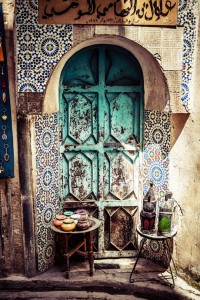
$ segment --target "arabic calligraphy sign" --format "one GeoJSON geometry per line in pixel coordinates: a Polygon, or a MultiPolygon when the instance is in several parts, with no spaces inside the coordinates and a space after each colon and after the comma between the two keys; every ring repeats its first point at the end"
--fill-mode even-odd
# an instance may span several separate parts
{"type": "Polygon", "coordinates": [[[40,24],[99,24],[132,25],[144,25],[173,26],[177,24],[178,6],[178,0],[103,0],[105,1],[97,0],[38,0],[39,20],[40,24]]]}

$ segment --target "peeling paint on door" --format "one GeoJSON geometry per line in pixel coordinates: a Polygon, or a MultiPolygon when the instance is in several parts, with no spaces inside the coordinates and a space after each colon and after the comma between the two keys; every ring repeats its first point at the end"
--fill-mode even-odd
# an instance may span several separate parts
{"type": "Polygon", "coordinates": [[[98,251],[97,256],[101,257],[118,256],[127,256],[132,255],[133,251],[137,247],[135,231],[136,214],[139,198],[139,154],[142,147],[143,105],[143,81],[141,69],[135,58],[127,51],[119,47],[108,45],[96,45],[84,49],[76,53],[66,64],[62,72],[60,88],[60,111],[61,143],[60,147],[61,157],[61,188],[60,195],[64,205],[69,207],[85,205],[92,213],[97,207],[97,217],[101,220],[102,224],[98,232],[98,251]]]}

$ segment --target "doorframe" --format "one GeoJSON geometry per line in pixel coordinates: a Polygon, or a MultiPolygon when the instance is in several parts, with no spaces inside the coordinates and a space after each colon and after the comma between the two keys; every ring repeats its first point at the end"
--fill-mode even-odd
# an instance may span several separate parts
{"type": "MultiPolygon", "coordinates": [[[[144,104],[144,95],[143,91],[144,87],[143,78],[143,74],[140,66],[140,72],[138,69],[138,73],[140,78],[140,89],[141,87],[140,95],[140,99],[137,100],[140,106],[140,118],[139,116],[140,123],[139,127],[140,127],[140,143],[139,147],[136,146],[135,153],[137,153],[133,160],[137,162],[133,164],[135,165],[137,171],[133,172],[137,174],[134,181],[136,184],[136,188],[138,192],[137,195],[137,200],[129,199],[128,201],[127,199],[119,202],[106,200],[102,201],[96,201],[95,206],[98,210],[98,217],[102,222],[98,232],[98,250],[95,254],[95,257],[101,258],[116,257],[127,257],[133,255],[136,249],[126,250],[105,250],[103,246],[104,244],[104,229],[104,217],[106,208],[119,209],[120,206],[124,211],[127,208],[132,207],[132,211],[129,213],[129,217],[136,220],[132,223],[136,224],[138,215],[136,212],[138,211],[138,206],[140,209],[140,204],[142,197],[142,181],[139,179],[143,177],[138,175],[142,174],[141,170],[143,165],[141,151],[142,153],[142,147],[143,137],[141,137],[143,130],[143,124],[144,104]]],[[[105,44],[97,43],[99,44],[91,45],[81,50],[88,51],[92,49],[101,49],[102,47],[107,49],[112,46],[112,49],[118,49],[118,53],[120,56],[122,49],[128,56],[130,61],[136,61],[136,58],[127,51],[127,49],[123,48],[118,45],[105,44]]],[[[60,160],[60,185],[59,183],[60,191],[60,198],[62,203],[67,206],[67,201],[65,204],[63,197],[63,186],[67,185],[63,181],[64,176],[62,164],[60,160]]],[[[63,69],[60,78],[61,78],[59,83],[61,87],[60,97],[63,98],[62,94],[63,92],[63,71],[66,70],[67,72],[67,63],[71,64],[71,57],[70,57],[63,69]]],[[[64,147],[63,140],[61,143],[62,153],[61,158],[63,155],[64,147]]],[[[82,206],[87,207],[86,202],[83,201],[79,204],[82,206]]],[[[62,113],[59,107],[59,119],[62,119],[62,113]]],[[[136,233],[136,226],[133,225],[132,232],[136,233]]],[[[71,210],[74,204],[73,200],[70,207],[70,202],[68,203],[71,210]]],[[[136,236],[129,240],[136,242],[136,236]]],[[[61,131],[62,132],[63,125],[61,120],[61,131]]],[[[76,55],[80,55],[81,51],[78,51],[76,55]]],[[[62,108],[62,102],[63,101],[59,102],[62,108]]],[[[61,132],[60,137],[63,136],[61,132]]],[[[92,206],[90,201],[90,207],[92,206]]],[[[136,65],[137,65],[138,65],[138,60],[136,65]]]]}

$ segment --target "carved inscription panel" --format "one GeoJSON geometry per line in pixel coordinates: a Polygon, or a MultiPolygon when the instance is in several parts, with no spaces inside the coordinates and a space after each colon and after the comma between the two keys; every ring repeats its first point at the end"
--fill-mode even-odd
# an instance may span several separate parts
{"type": "Polygon", "coordinates": [[[97,0],[69,0],[65,1],[59,0],[38,0],[39,18],[39,23],[44,24],[104,24],[127,25],[139,25],[172,26],[176,25],[177,21],[178,7],[178,0],[103,0],[105,1],[97,0]]]}

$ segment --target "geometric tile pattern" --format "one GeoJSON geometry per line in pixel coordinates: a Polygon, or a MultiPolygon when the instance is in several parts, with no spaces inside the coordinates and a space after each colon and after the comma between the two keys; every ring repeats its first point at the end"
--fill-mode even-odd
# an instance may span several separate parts
{"type": "MultiPolygon", "coordinates": [[[[164,246],[162,241],[152,240],[146,240],[145,242],[141,253],[143,257],[157,263],[162,266],[167,268],[169,265],[168,260],[164,246]]],[[[169,239],[168,242],[169,248],[171,253],[172,253],[173,245],[173,239],[169,239]]]]}
{"type": "Polygon", "coordinates": [[[38,271],[42,272],[50,268],[54,262],[55,248],[54,235],[50,228],[52,221],[59,212],[60,211],[59,200],[58,173],[58,121],[57,114],[37,116],[35,120],[35,135],[36,157],[36,207],[37,229],[37,241],[38,263],[38,271]]]}
{"type": "Polygon", "coordinates": [[[145,115],[144,132],[144,142],[146,147],[149,144],[155,144],[159,146],[161,150],[163,155],[169,153],[170,149],[170,142],[169,138],[171,129],[170,124],[171,113],[167,112],[153,111],[146,110],[144,114],[145,115]]]}
{"type": "Polygon", "coordinates": [[[145,195],[149,187],[149,183],[152,182],[154,183],[154,192],[157,197],[163,196],[168,189],[168,174],[170,143],[170,124],[171,114],[167,112],[151,111],[145,111],[144,134],[144,171],[144,189],[143,191],[145,195]]]}
{"type": "Polygon", "coordinates": [[[48,80],[53,69],[62,56],[71,48],[72,42],[72,25],[39,25],[37,20],[38,16],[38,3],[34,0],[16,0],[16,13],[17,47],[17,72],[18,92],[42,92],[45,90],[47,81],[48,80]]]}
{"type": "MultiPolygon", "coordinates": [[[[171,113],[167,112],[149,111],[145,111],[144,132],[144,154],[143,152],[144,164],[143,166],[144,174],[143,191],[145,196],[148,190],[150,182],[153,182],[153,189],[155,194],[156,200],[163,198],[165,194],[168,190],[169,170],[169,163],[170,141],[170,135],[171,113]]],[[[167,266],[167,259],[162,242],[154,240],[145,241],[142,253],[143,257],[158,263],[163,266],[167,266]]]]}
{"type": "Polygon", "coordinates": [[[199,1],[189,0],[179,0],[178,19],[178,25],[180,25],[184,27],[183,50],[183,56],[182,77],[182,81],[181,88],[182,94],[181,98],[183,105],[186,109],[188,112],[190,109],[190,103],[189,94],[191,86],[192,76],[192,70],[194,63],[194,48],[196,40],[197,17],[194,13],[195,9],[195,5],[199,5],[196,3],[199,1]]]}

